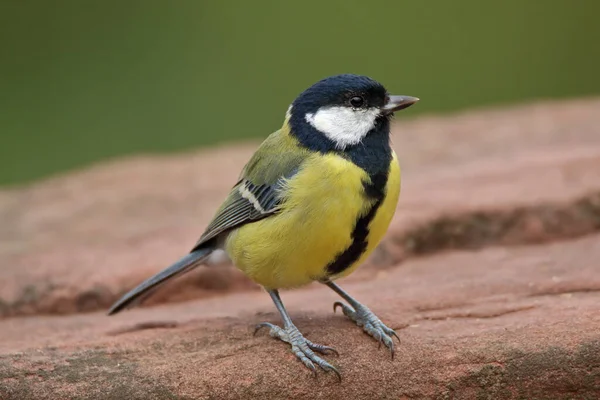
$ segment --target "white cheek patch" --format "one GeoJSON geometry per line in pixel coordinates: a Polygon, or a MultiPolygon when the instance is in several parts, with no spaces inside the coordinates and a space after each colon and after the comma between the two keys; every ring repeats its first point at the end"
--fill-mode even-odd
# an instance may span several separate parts
{"type": "Polygon", "coordinates": [[[337,148],[342,149],[348,146],[358,144],[375,125],[375,121],[380,112],[379,108],[371,108],[364,110],[355,110],[349,107],[337,106],[333,107],[320,108],[316,113],[306,113],[305,118],[308,123],[328,137],[331,140],[335,142],[337,148]]]}

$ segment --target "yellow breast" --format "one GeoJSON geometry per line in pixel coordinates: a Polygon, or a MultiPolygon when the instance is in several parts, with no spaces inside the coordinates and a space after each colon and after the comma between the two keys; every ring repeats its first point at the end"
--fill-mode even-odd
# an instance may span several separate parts
{"type": "MultiPolygon", "coordinates": [[[[256,282],[269,289],[296,287],[327,277],[326,267],[339,254],[348,248],[352,242],[351,234],[358,218],[370,210],[375,201],[364,197],[363,181],[370,179],[365,172],[348,160],[333,154],[325,155],[315,155],[308,158],[298,173],[287,182],[286,197],[282,208],[277,214],[256,222],[245,225],[232,232],[226,240],[226,250],[238,268],[256,282]]],[[[343,276],[351,273],[377,245],[387,229],[395,210],[400,188],[400,170],[394,153],[386,190],[386,196],[369,225],[368,245],[364,254],[352,265],[338,276],[343,276]]]]}

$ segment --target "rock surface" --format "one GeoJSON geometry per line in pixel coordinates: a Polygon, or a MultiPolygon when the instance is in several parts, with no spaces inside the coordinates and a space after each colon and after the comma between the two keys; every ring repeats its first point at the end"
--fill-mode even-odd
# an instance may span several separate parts
{"type": "Polygon", "coordinates": [[[342,371],[343,383],[322,372],[315,380],[291,354],[285,345],[251,331],[258,321],[280,321],[268,297],[227,263],[197,270],[161,290],[142,307],[108,318],[103,311],[123,292],[183,254],[192,245],[255,148],[255,144],[222,147],[188,155],[137,158],[109,163],[25,187],[0,192],[0,399],[89,398],[93,399],[232,398],[382,398],[499,399],[508,398],[597,399],[600,395],[600,99],[584,99],[469,112],[453,116],[420,118],[395,124],[393,142],[404,170],[403,191],[395,220],[383,243],[365,266],[340,284],[398,331],[402,341],[392,362],[388,353],[341,315],[333,315],[331,305],[337,298],[329,289],[315,285],[281,294],[297,325],[311,340],[336,347],[341,356],[328,358],[342,371]]]}

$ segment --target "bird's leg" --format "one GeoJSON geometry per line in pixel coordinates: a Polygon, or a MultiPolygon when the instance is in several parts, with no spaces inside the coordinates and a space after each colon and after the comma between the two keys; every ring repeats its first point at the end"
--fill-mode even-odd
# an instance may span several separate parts
{"type": "Polygon", "coordinates": [[[351,305],[349,306],[341,302],[334,302],[334,313],[338,306],[342,308],[343,313],[352,320],[367,333],[371,336],[391,350],[392,359],[394,355],[394,346],[392,336],[394,336],[400,341],[399,337],[394,330],[386,326],[372,311],[352,297],[340,287],[336,284],[330,281],[322,282],[332,289],[351,305]]]}
{"type": "Polygon", "coordinates": [[[300,361],[316,375],[317,370],[315,364],[327,372],[331,371],[335,373],[341,382],[341,376],[338,370],[320,357],[315,354],[315,352],[326,354],[332,353],[338,355],[337,351],[330,347],[313,343],[303,336],[293,323],[284,306],[277,290],[267,290],[271,297],[283,320],[283,328],[267,322],[260,323],[256,327],[254,334],[260,329],[264,327],[269,328],[269,333],[271,337],[277,338],[291,345],[292,351],[300,361]]]}

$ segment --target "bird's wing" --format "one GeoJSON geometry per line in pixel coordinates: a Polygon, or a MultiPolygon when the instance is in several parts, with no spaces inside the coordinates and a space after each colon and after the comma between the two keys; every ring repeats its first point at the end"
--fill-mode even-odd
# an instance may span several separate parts
{"type": "Polygon", "coordinates": [[[286,181],[294,176],[310,153],[303,148],[299,147],[297,141],[284,130],[280,130],[268,137],[256,152],[243,170],[239,181],[232,189],[192,251],[197,249],[212,239],[224,232],[247,223],[259,220],[277,212],[285,196],[286,181]]]}

